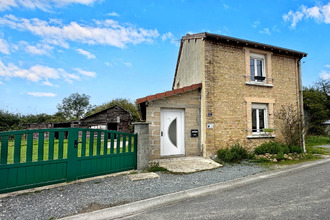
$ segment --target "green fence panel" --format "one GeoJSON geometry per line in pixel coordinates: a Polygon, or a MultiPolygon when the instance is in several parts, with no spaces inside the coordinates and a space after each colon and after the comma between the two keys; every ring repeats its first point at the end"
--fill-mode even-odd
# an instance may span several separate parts
{"type": "Polygon", "coordinates": [[[114,152],[114,135],[115,134],[111,133],[111,143],[110,150],[110,154],[113,154],[114,152]]]}
{"type": "Polygon", "coordinates": [[[104,140],[103,151],[103,155],[107,155],[108,153],[108,133],[106,132],[104,132],[104,138],[103,142],[104,140]]]}
{"type": "Polygon", "coordinates": [[[38,161],[42,161],[43,160],[44,148],[44,132],[39,132],[38,145],[38,161]]]}
{"type": "Polygon", "coordinates": [[[119,134],[117,134],[117,141],[116,150],[116,154],[120,153],[121,152],[120,148],[121,142],[121,135],[119,134]]]}
{"type": "Polygon", "coordinates": [[[19,134],[17,135],[15,135],[14,138],[14,163],[18,163],[20,162],[21,150],[21,135],[19,134]]]}
{"type": "Polygon", "coordinates": [[[64,132],[59,132],[58,147],[58,159],[63,159],[64,145],[64,132]]]}
{"type": "Polygon", "coordinates": [[[100,155],[101,153],[101,133],[99,130],[97,133],[97,155],[100,155]]]}
{"type": "Polygon", "coordinates": [[[82,131],[82,136],[81,151],[81,157],[82,157],[86,156],[86,131],[82,131]]]}
{"type": "Polygon", "coordinates": [[[95,132],[91,131],[88,133],[90,134],[89,147],[89,156],[93,156],[93,152],[94,140],[94,133],[95,132]]]}
{"type": "Polygon", "coordinates": [[[8,152],[8,138],[10,137],[6,136],[2,136],[1,139],[1,164],[7,164],[8,152]]]}
{"type": "Polygon", "coordinates": [[[26,155],[26,162],[30,162],[32,161],[33,153],[33,133],[28,133],[27,136],[27,140],[26,155]]]}
{"type": "Polygon", "coordinates": [[[136,153],[137,135],[113,131],[107,131],[94,129],[74,128],[55,128],[53,129],[44,129],[28,130],[5,132],[0,132],[1,143],[0,172],[0,193],[13,191],[78,179],[128,170],[132,169],[136,169],[136,153]],[[24,144],[26,136],[26,149],[24,144]]]}
{"type": "Polygon", "coordinates": [[[122,148],[122,152],[126,152],[126,135],[123,135],[122,148]]]}
{"type": "Polygon", "coordinates": [[[54,136],[55,136],[54,132],[49,132],[49,142],[48,149],[49,147],[48,152],[48,160],[53,160],[54,158],[54,136]]]}

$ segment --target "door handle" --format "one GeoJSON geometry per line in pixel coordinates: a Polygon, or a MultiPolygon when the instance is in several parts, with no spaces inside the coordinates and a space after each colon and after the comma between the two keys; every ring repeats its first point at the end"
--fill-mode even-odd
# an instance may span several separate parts
{"type": "Polygon", "coordinates": [[[161,136],[163,136],[163,131],[161,131],[161,136]]]}
{"type": "Polygon", "coordinates": [[[74,143],[74,148],[77,148],[78,144],[79,143],[83,143],[81,141],[75,140],[74,143]]]}

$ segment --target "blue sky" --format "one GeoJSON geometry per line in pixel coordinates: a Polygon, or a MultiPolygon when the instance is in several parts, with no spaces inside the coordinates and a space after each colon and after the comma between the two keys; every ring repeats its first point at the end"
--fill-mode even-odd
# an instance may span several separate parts
{"type": "Polygon", "coordinates": [[[171,89],[179,48],[179,39],[188,33],[209,32],[264,43],[308,53],[308,57],[302,60],[303,85],[310,86],[321,77],[330,80],[330,1],[294,0],[290,1],[278,0],[267,1],[261,0],[240,1],[236,0],[162,0],[107,0],[0,0],[0,109],[16,113],[29,114],[45,113],[52,114],[57,111],[56,105],[64,98],[75,92],[84,93],[91,96],[91,104],[96,105],[102,104],[115,98],[127,98],[131,100],[171,89]]]}

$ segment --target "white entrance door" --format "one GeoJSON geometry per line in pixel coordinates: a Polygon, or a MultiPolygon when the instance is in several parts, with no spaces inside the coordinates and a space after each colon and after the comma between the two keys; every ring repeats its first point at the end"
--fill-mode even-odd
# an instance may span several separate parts
{"type": "Polygon", "coordinates": [[[161,112],[161,156],[178,155],[182,155],[185,153],[184,144],[184,110],[180,109],[162,109],[161,112]]]}

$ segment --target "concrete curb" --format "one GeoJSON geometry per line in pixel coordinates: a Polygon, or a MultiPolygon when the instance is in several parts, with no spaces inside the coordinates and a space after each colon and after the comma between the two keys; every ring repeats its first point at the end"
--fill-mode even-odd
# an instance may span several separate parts
{"type": "Polygon", "coordinates": [[[216,191],[221,191],[233,188],[234,187],[241,186],[261,180],[267,178],[272,178],[284,174],[295,171],[300,170],[330,162],[330,158],[326,158],[320,160],[298,164],[278,170],[270,172],[257,174],[252,176],[245,177],[233,180],[209,185],[191,189],[169,194],[164,195],[127,204],[95,211],[88,213],[80,214],[63,218],[63,220],[87,220],[91,219],[95,220],[108,219],[114,219],[123,217],[139,213],[155,208],[180,201],[199,196],[209,194],[216,191]]]}

